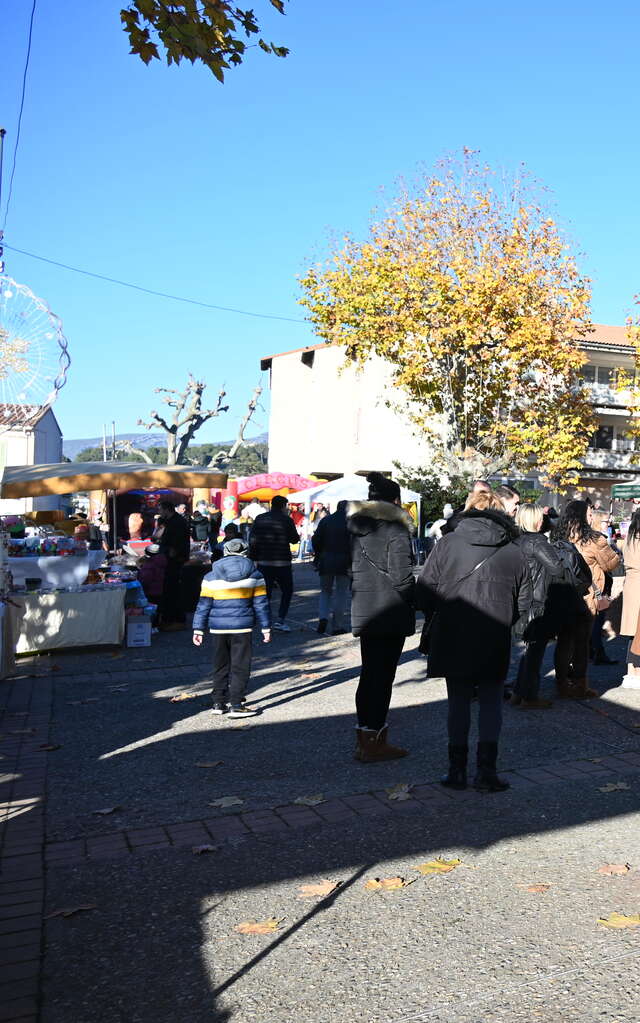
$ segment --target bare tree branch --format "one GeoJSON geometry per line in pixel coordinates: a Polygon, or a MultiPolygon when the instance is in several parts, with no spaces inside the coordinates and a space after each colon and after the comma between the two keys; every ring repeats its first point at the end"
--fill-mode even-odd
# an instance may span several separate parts
{"type": "Polygon", "coordinates": [[[244,436],[247,427],[259,405],[259,399],[262,393],[262,388],[259,384],[255,389],[248,404],[247,411],[240,423],[236,437],[231,447],[227,450],[222,450],[210,458],[207,464],[210,467],[222,468],[232,459],[240,448],[245,443],[244,436]]]}
{"type": "Polygon", "coordinates": [[[154,464],[152,458],[143,449],[135,448],[130,440],[124,440],[116,442],[116,450],[120,451],[140,457],[145,462],[148,464],[154,464]]]}

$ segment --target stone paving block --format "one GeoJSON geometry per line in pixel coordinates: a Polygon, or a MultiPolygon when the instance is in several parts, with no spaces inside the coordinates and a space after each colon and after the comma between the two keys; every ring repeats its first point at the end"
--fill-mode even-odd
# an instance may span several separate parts
{"type": "Polygon", "coordinates": [[[6,1003],[13,999],[18,999],[30,997],[37,998],[39,987],[39,977],[32,978],[25,978],[4,984],[0,984],[0,1006],[6,1003]]]}
{"type": "Polygon", "coordinates": [[[187,846],[192,845],[205,844],[209,842],[209,835],[203,824],[199,823],[190,823],[185,825],[181,824],[177,825],[168,825],[167,830],[173,846],[187,846]]]}
{"type": "Polygon", "coordinates": [[[22,1023],[24,1017],[29,1017],[36,1018],[38,1009],[36,1000],[33,998],[22,998],[6,1002],[3,1006],[0,1006],[0,1020],[3,1023],[22,1023]]]}
{"type": "Polygon", "coordinates": [[[0,935],[10,934],[39,929],[41,921],[40,914],[33,916],[27,916],[9,920],[4,920],[0,921],[0,935]]]}
{"type": "Polygon", "coordinates": [[[209,819],[202,822],[211,836],[215,838],[219,837],[245,835],[249,834],[249,830],[238,816],[228,816],[209,819]]]}
{"type": "Polygon", "coordinates": [[[40,958],[38,957],[32,960],[18,963],[12,963],[4,965],[0,965],[0,983],[8,983],[14,980],[20,980],[32,977],[38,977],[40,970],[40,958]]]}
{"type": "Polygon", "coordinates": [[[584,781],[585,775],[580,769],[574,767],[568,763],[558,764],[548,765],[545,769],[559,778],[569,780],[574,780],[578,779],[584,781]]]}
{"type": "Polygon", "coordinates": [[[86,855],[86,847],[84,838],[71,841],[50,843],[45,846],[45,855],[46,861],[52,863],[63,862],[67,860],[76,860],[82,858],[86,855]]]}
{"type": "Polygon", "coordinates": [[[627,752],[616,754],[619,759],[623,760],[626,762],[632,763],[640,765],[640,752],[636,751],[625,751],[627,752]]]}
{"type": "Polygon", "coordinates": [[[611,774],[610,770],[598,763],[594,763],[590,761],[579,760],[577,761],[572,761],[571,766],[586,776],[591,775],[596,775],[611,774]]]}
{"type": "Polygon", "coordinates": [[[533,782],[546,784],[549,783],[558,783],[560,777],[540,767],[536,768],[530,768],[518,769],[517,774],[533,782]]]}
{"type": "Polygon", "coordinates": [[[118,834],[101,837],[91,838],[87,839],[87,855],[91,858],[108,858],[112,856],[122,855],[129,852],[129,847],[126,841],[124,834],[118,834]]]}
{"type": "Polygon", "coordinates": [[[156,844],[162,842],[168,842],[168,838],[166,832],[161,827],[151,827],[149,828],[126,830],[126,836],[130,845],[134,848],[144,845],[151,844],[156,844]]]}
{"type": "Polygon", "coordinates": [[[324,822],[323,819],[316,814],[310,813],[308,814],[299,814],[283,816],[283,819],[288,827],[295,829],[309,827],[321,826],[324,822]]]}
{"type": "Polygon", "coordinates": [[[609,755],[601,758],[600,763],[602,766],[608,768],[614,772],[620,772],[624,771],[632,774],[634,765],[629,764],[615,755],[609,755]]]}
{"type": "MultiPolygon", "coordinates": [[[[19,944],[15,943],[22,937],[22,934],[5,935],[3,938],[9,938],[13,940],[14,944],[6,948],[0,948],[0,963],[5,964],[28,962],[33,961],[39,957],[41,952],[40,935],[40,930],[37,933],[37,941],[31,940],[26,944],[19,944]]],[[[30,936],[35,932],[23,932],[30,936]]]]}
{"type": "Polygon", "coordinates": [[[11,857],[12,858],[0,860],[0,877],[4,881],[13,879],[18,880],[23,879],[36,878],[42,876],[43,872],[42,856],[37,856],[11,857]]]}
{"type": "Polygon", "coordinates": [[[21,903],[10,906],[4,906],[0,907],[0,920],[8,920],[26,916],[35,915],[42,911],[42,900],[38,900],[26,903],[21,903]]]}

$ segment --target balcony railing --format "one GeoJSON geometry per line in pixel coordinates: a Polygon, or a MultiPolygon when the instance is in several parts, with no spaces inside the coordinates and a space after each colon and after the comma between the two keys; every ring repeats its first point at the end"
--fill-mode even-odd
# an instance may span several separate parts
{"type": "Polygon", "coordinates": [[[625,448],[621,450],[612,450],[600,448],[591,448],[590,446],[583,460],[584,465],[592,468],[607,469],[621,469],[637,467],[640,473],[640,452],[635,452],[625,448]]]}
{"type": "Polygon", "coordinates": [[[587,383],[585,386],[591,394],[594,404],[612,406],[624,408],[628,406],[631,396],[629,392],[622,391],[618,391],[611,385],[600,383],[587,383]]]}

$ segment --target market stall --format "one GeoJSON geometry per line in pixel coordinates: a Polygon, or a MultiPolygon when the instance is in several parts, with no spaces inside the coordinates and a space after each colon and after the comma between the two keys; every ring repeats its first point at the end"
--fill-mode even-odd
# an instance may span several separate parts
{"type": "MultiPolygon", "coordinates": [[[[349,474],[329,482],[317,482],[307,488],[288,494],[288,500],[290,504],[304,504],[305,512],[308,515],[313,504],[322,504],[328,507],[333,511],[340,500],[366,500],[368,496],[369,485],[365,477],[355,474],[349,474]]],[[[417,526],[419,517],[421,498],[419,494],[405,488],[401,488],[401,498],[402,504],[412,515],[417,526]]]]}
{"type": "MultiPolygon", "coordinates": [[[[15,652],[21,653],[77,646],[121,643],[125,632],[125,612],[128,632],[136,622],[149,621],[156,607],[147,601],[133,573],[128,577],[113,571],[98,583],[89,575],[105,558],[105,551],[89,551],[78,538],[50,538],[31,553],[32,538],[25,538],[20,549],[16,540],[3,533],[5,596],[4,632],[5,644],[10,631],[15,635],[15,652]],[[7,592],[14,571],[12,593],[7,592]],[[13,557],[9,557],[9,540],[13,557]]],[[[113,498],[117,490],[210,487],[225,486],[226,476],[214,470],[120,462],[101,463],[66,463],[51,465],[5,467],[0,484],[0,497],[4,498],[73,493],[79,491],[110,491],[113,498]]]]}

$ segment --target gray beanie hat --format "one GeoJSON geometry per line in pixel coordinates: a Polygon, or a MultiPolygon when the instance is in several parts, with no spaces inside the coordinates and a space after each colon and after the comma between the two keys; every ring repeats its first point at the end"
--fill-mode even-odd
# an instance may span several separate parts
{"type": "Polygon", "coordinates": [[[248,550],[248,544],[240,538],[234,538],[227,541],[223,544],[223,552],[224,556],[233,555],[245,555],[248,550]]]}

